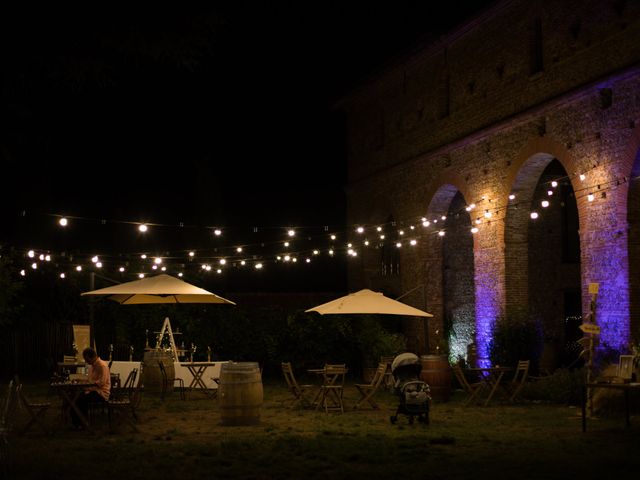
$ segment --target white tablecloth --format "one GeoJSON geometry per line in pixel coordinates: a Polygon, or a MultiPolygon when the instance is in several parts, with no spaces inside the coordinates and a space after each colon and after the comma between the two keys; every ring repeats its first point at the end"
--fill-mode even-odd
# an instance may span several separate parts
{"type": "MultiPolygon", "coordinates": [[[[120,374],[121,383],[125,383],[124,382],[133,368],[138,368],[138,372],[140,372],[140,366],[141,362],[114,361],[110,370],[112,374],[120,374]]],[[[210,366],[205,371],[202,378],[207,388],[218,389],[218,384],[211,379],[220,377],[220,371],[222,363],[228,363],[225,361],[220,361],[218,362],[210,362],[210,366]]],[[[186,386],[190,385],[193,378],[187,367],[182,366],[181,363],[187,363],[185,362],[174,362],[175,378],[182,378],[186,386]]]]}

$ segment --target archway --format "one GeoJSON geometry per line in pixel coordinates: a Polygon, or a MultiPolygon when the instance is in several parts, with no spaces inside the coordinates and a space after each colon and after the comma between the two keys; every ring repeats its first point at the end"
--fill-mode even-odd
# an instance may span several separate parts
{"type": "Polygon", "coordinates": [[[629,256],[630,302],[630,315],[631,339],[636,345],[640,344],[640,152],[637,152],[632,169],[629,187],[627,207],[629,212],[627,212],[629,228],[628,244],[629,256]]]}
{"type": "Polygon", "coordinates": [[[433,312],[436,317],[429,322],[429,350],[433,353],[441,353],[443,349],[448,347],[450,361],[456,361],[460,358],[467,359],[467,349],[469,344],[473,343],[475,335],[475,302],[473,236],[470,214],[465,209],[467,204],[461,191],[453,185],[447,184],[441,186],[433,197],[428,210],[429,232],[427,239],[428,249],[426,284],[431,285],[427,292],[428,305],[436,307],[433,312]]]}
{"type": "Polygon", "coordinates": [[[575,365],[579,351],[576,341],[580,337],[581,307],[580,245],[578,233],[578,210],[572,184],[562,164],[550,154],[539,153],[530,157],[522,166],[513,184],[505,220],[505,247],[506,325],[519,325],[526,338],[521,338],[522,345],[511,347],[521,349],[523,355],[530,355],[534,360],[539,358],[541,369],[552,370],[561,365],[575,365]]]}

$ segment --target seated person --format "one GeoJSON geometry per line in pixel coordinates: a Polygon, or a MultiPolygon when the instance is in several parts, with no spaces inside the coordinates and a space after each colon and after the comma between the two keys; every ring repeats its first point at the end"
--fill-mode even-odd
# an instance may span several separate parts
{"type": "MultiPolygon", "coordinates": [[[[76,404],[85,417],[87,417],[90,403],[104,402],[108,400],[110,393],[111,385],[109,368],[106,362],[99,357],[94,349],[88,347],[83,350],[83,357],[88,366],[88,382],[96,385],[87,388],[79,397],[76,404]]],[[[71,413],[72,422],[75,428],[82,428],[82,423],[76,412],[72,408],[71,413]]]]}

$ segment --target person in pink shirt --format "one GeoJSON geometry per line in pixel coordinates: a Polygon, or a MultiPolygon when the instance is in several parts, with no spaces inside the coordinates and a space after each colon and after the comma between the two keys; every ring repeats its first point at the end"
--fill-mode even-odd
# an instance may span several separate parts
{"type": "MultiPolygon", "coordinates": [[[[87,417],[90,403],[96,403],[108,401],[111,387],[110,382],[110,373],[108,364],[99,357],[94,349],[88,347],[83,350],[83,357],[88,366],[88,382],[95,385],[87,388],[77,401],[77,405],[85,417],[87,417]]],[[[72,422],[75,428],[82,428],[82,423],[75,411],[71,410],[72,422]]]]}

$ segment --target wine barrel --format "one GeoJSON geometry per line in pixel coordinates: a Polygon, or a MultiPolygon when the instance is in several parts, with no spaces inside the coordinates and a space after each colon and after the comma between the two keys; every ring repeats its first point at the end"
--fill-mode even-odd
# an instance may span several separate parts
{"type": "Polygon", "coordinates": [[[431,396],[434,400],[447,401],[451,396],[451,392],[452,374],[447,355],[424,355],[420,357],[422,366],[421,379],[427,383],[430,388],[431,396]]]}
{"type": "MultiPolygon", "coordinates": [[[[163,363],[167,377],[168,385],[173,386],[174,383],[175,373],[173,358],[170,352],[166,352],[159,350],[149,350],[144,353],[143,383],[145,391],[152,394],[156,393],[161,395],[163,386],[163,379],[158,362],[160,361],[163,363]]],[[[171,392],[173,388],[168,388],[167,393],[171,392]]]]}
{"type": "Polygon", "coordinates": [[[254,362],[222,363],[219,381],[218,396],[221,415],[221,425],[230,426],[255,425],[260,423],[260,411],[263,400],[263,388],[260,370],[258,364],[254,362]]]}

